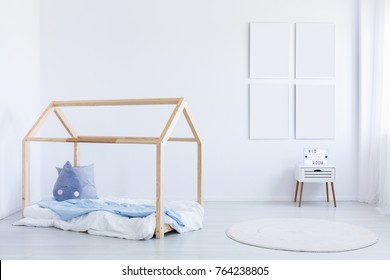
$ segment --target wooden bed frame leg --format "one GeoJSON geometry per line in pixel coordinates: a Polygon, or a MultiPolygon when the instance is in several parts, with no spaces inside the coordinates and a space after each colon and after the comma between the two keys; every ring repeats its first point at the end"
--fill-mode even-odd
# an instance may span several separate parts
{"type": "Polygon", "coordinates": [[[74,143],[74,166],[80,166],[80,143],[74,143]]]}
{"type": "Polygon", "coordinates": [[[156,147],[156,152],[157,150],[156,157],[157,161],[156,168],[156,238],[159,239],[163,239],[164,237],[164,207],[163,190],[164,192],[163,183],[163,170],[164,148],[164,144],[157,144],[156,147]]]}
{"type": "Polygon", "coordinates": [[[22,149],[22,210],[26,207],[30,205],[30,142],[25,140],[23,140],[22,149]]]}
{"type": "Polygon", "coordinates": [[[198,145],[198,153],[197,172],[197,199],[198,203],[202,205],[203,203],[203,142],[199,142],[198,145]]]}

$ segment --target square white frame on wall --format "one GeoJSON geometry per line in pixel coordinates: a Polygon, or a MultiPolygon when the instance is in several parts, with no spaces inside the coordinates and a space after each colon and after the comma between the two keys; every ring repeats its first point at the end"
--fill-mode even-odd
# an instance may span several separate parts
{"type": "Polygon", "coordinates": [[[335,135],[335,94],[334,85],[296,85],[296,139],[334,139],[335,135]]]}
{"type": "Polygon", "coordinates": [[[295,40],[296,47],[296,68],[295,70],[297,79],[333,79],[335,76],[335,25],[332,23],[296,23],[296,42],[295,40]]]}
{"type": "Polygon", "coordinates": [[[289,41],[289,30],[290,28],[288,23],[250,23],[250,70],[249,68],[250,78],[289,78],[289,48],[290,50],[289,41]]]}
{"type": "Polygon", "coordinates": [[[250,84],[250,139],[289,139],[289,85],[281,84],[283,85],[267,84],[250,84]]]}

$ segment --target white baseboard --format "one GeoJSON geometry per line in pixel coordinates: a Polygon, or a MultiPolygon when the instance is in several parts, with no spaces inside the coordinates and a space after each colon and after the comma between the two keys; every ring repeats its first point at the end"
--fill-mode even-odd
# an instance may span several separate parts
{"type": "MultiPolygon", "coordinates": [[[[237,196],[231,197],[227,196],[223,197],[214,197],[210,196],[212,197],[205,197],[204,201],[217,202],[225,202],[223,201],[230,202],[235,201],[244,202],[248,201],[247,202],[251,201],[256,202],[256,201],[261,202],[286,202],[293,201],[294,197],[292,196],[264,196],[260,197],[246,196],[237,196]]],[[[326,196],[310,196],[310,197],[303,199],[303,201],[326,201],[326,196]]],[[[336,200],[339,201],[357,201],[357,198],[354,196],[336,196],[336,200]]],[[[330,195],[330,201],[332,201],[332,197],[330,195]]]]}

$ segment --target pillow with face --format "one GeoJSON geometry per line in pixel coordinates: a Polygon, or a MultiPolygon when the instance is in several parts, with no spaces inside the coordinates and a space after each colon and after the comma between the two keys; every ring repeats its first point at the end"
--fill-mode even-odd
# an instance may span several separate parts
{"type": "Polygon", "coordinates": [[[82,194],[82,187],[80,183],[79,179],[77,175],[69,161],[63,166],[63,167],[55,183],[53,190],[53,195],[55,199],[59,201],[63,201],[69,199],[79,199],[82,194]]]}
{"type": "MultiPolygon", "coordinates": [[[[80,194],[80,198],[83,199],[96,199],[98,198],[94,177],[94,164],[89,164],[91,165],[83,166],[73,166],[73,169],[77,176],[81,185],[82,189],[82,193],[80,194]]],[[[62,168],[56,167],[59,176],[60,172],[61,174],[62,168]]]]}

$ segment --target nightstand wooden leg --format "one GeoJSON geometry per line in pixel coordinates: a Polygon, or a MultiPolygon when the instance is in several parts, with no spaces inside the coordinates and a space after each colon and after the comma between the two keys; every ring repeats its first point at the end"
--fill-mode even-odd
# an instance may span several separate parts
{"type": "Polygon", "coordinates": [[[299,207],[301,207],[302,199],[303,187],[304,183],[302,182],[301,182],[300,197],[299,203],[299,207]]]}
{"type": "Polygon", "coordinates": [[[326,192],[327,198],[327,202],[329,202],[329,195],[328,186],[328,182],[326,182],[326,192]]]}
{"type": "Polygon", "coordinates": [[[299,181],[297,181],[296,184],[296,188],[294,202],[296,202],[297,198],[298,191],[299,185],[299,181]]]}
{"type": "Polygon", "coordinates": [[[334,207],[338,207],[336,205],[336,200],[334,188],[334,184],[335,183],[331,182],[332,193],[333,195],[334,207]]]}

